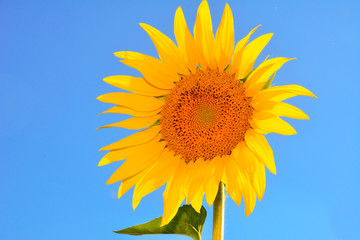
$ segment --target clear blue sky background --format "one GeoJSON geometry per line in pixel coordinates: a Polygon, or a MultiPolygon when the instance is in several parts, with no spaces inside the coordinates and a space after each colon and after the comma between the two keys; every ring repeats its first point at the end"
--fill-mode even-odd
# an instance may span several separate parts
{"type": "MultiPolygon", "coordinates": [[[[132,190],[118,201],[116,195],[118,184],[104,185],[107,180],[120,163],[100,168],[96,165],[105,152],[97,152],[99,148],[129,135],[134,131],[119,129],[107,129],[95,131],[96,127],[121,120],[126,117],[111,115],[95,116],[111,106],[95,100],[98,95],[118,90],[103,82],[102,78],[113,75],[140,74],[121,64],[112,53],[121,50],[130,50],[158,56],[151,41],[137,23],[145,22],[159,29],[173,39],[173,18],[177,7],[181,5],[188,23],[192,28],[200,1],[31,1],[1,0],[0,5],[0,135],[0,240],[28,239],[33,240],[92,239],[188,239],[184,236],[152,236],[138,237],[118,235],[111,232],[161,216],[163,207],[162,194],[163,188],[145,197],[135,212],[131,208],[132,190]]],[[[293,136],[267,135],[275,153],[278,175],[274,176],[267,172],[267,186],[264,197],[249,217],[245,218],[243,206],[237,207],[230,198],[226,202],[225,239],[359,239],[360,233],[360,157],[359,142],[360,124],[360,46],[360,4],[357,0],[333,1],[252,1],[228,0],[234,15],[237,42],[255,26],[262,24],[255,36],[273,31],[275,35],[260,57],[297,57],[295,61],[286,64],[276,76],[275,85],[299,84],[313,91],[319,99],[299,97],[290,101],[310,115],[310,121],[288,120],[299,132],[293,136]]],[[[214,26],[219,24],[225,1],[209,0],[214,26]]],[[[211,239],[211,224],[212,210],[207,206],[208,216],[203,235],[204,240],[211,239]]]]}

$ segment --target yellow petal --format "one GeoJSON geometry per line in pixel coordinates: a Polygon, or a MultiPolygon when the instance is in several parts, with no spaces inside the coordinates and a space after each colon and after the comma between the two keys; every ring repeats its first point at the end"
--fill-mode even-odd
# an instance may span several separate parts
{"type": "Polygon", "coordinates": [[[238,75],[237,77],[241,79],[248,75],[248,74],[251,70],[255,62],[255,61],[260,53],[270,40],[273,34],[269,33],[261,36],[255,39],[246,46],[243,52],[241,61],[240,65],[238,69],[238,75]]]}
{"type": "Polygon", "coordinates": [[[185,197],[184,190],[183,192],[184,184],[184,179],[186,179],[186,163],[183,161],[179,161],[179,165],[176,171],[175,172],[173,179],[169,182],[168,183],[165,191],[163,195],[164,205],[164,212],[162,218],[161,226],[168,224],[173,218],[176,214],[178,210],[179,207],[183,201],[185,197]]]}
{"type": "Polygon", "coordinates": [[[228,4],[226,3],[222,17],[221,21],[217,30],[215,40],[215,46],[217,57],[218,66],[220,71],[224,70],[229,63],[230,60],[234,50],[234,29],[233,16],[230,8],[228,4]]]}
{"type": "Polygon", "coordinates": [[[162,128],[158,125],[146,129],[129,136],[119,141],[106,146],[100,149],[100,151],[105,150],[109,150],[118,149],[139,145],[145,143],[155,138],[158,134],[161,129],[162,128]]]}
{"type": "Polygon", "coordinates": [[[126,192],[130,189],[143,177],[146,172],[147,171],[143,171],[133,176],[123,180],[120,185],[119,187],[118,194],[118,198],[122,197],[126,192]]]}
{"type": "Polygon", "coordinates": [[[196,212],[200,213],[202,205],[203,196],[204,194],[203,190],[199,190],[196,194],[192,201],[191,200],[191,204],[195,211],[198,211],[196,212]]]}
{"type": "MultiPolygon", "coordinates": [[[[260,25],[258,25],[248,33],[248,35],[237,43],[232,57],[229,70],[231,74],[235,73],[236,71],[236,77],[238,80],[238,74],[237,72],[239,68],[241,61],[243,53],[245,46],[248,42],[250,37],[260,25]]],[[[243,78],[242,76],[241,78],[243,78]]]]}
{"type": "Polygon", "coordinates": [[[164,150],[165,144],[162,142],[157,142],[153,141],[143,145],[142,151],[135,152],[127,158],[127,159],[113,174],[109,179],[106,184],[112,184],[121,180],[131,177],[148,168],[152,164],[156,162],[159,156],[164,150]]]}
{"type": "Polygon", "coordinates": [[[215,170],[215,174],[214,175],[215,181],[219,183],[224,172],[225,164],[229,157],[228,155],[220,157],[216,157],[211,161],[215,161],[216,166],[215,170]]]}
{"type": "Polygon", "coordinates": [[[135,94],[120,92],[116,92],[114,93],[110,93],[102,95],[96,98],[100,101],[107,103],[111,103],[119,105],[130,108],[136,111],[153,111],[163,106],[165,102],[163,100],[153,97],[139,95],[135,94]]]}
{"type": "Polygon", "coordinates": [[[263,119],[255,119],[255,118],[250,121],[252,126],[255,130],[258,129],[266,131],[270,133],[276,133],[284,135],[292,135],[296,134],[296,130],[289,124],[283,120],[278,117],[273,117],[275,118],[263,119]]]}
{"type": "Polygon", "coordinates": [[[160,119],[160,114],[158,114],[153,116],[147,117],[133,117],[116,123],[105,125],[107,126],[100,127],[96,129],[99,129],[113,127],[120,127],[128,129],[132,129],[135,130],[145,128],[150,126],[158,120],[160,119]]]}
{"type": "MultiPolygon", "coordinates": [[[[140,150],[142,150],[142,145],[138,145],[138,146],[131,147],[119,149],[120,150],[115,150],[111,151],[104,155],[104,156],[100,161],[98,165],[99,166],[103,166],[111,163],[114,162],[126,159],[127,158],[132,154],[135,152],[137,152],[140,150]]],[[[154,141],[154,138],[153,140],[150,141],[154,141]]]]}
{"type": "Polygon", "coordinates": [[[125,107],[121,106],[115,106],[99,114],[98,115],[106,113],[110,113],[125,114],[132,115],[136,117],[148,117],[156,115],[161,111],[161,108],[156,109],[153,111],[136,111],[130,108],[125,107]]]}
{"type": "Polygon", "coordinates": [[[204,192],[204,180],[205,176],[208,172],[209,166],[210,165],[209,161],[205,161],[201,159],[197,159],[195,163],[189,164],[188,163],[190,179],[189,186],[189,191],[187,195],[187,202],[193,202],[199,191],[204,192]]]}
{"type": "Polygon", "coordinates": [[[254,102],[273,101],[279,102],[295,96],[305,96],[316,97],[314,94],[305,88],[301,86],[297,85],[284,85],[282,86],[277,86],[269,88],[259,92],[258,94],[254,96],[252,101],[254,102]]]}
{"type": "Polygon", "coordinates": [[[276,115],[267,111],[260,111],[254,110],[253,113],[252,118],[255,119],[262,120],[276,117],[276,115]]]}
{"type": "Polygon", "coordinates": [[[116,75],[118,76],[112,76],[104,78],[103,80],[109,84],[116,87],[132,92],[142,95],[151,96],[158,96],[167,95],[170,91],[157,88],[149,84],[144,78],[128,76],[116,75]]]}
{"type": "MultiPolygon", "coordinates": [[[[212,169],[213,166],[212,161],[204,161],[201,159],[197,159],[198,164],[195,163],[196,167],[193,167],[194,171],[189,173],[191,181],[189,181],[189,191],[187,195],[188,197],[187,201],[191,203],[192,207],[198,212],[200,213],[203,197],[207,186],[210,181],[211,177],[213,180],[214,178],[212,174],[214,173],[212,169]]],[[[211,206],[212,202],[210,202],[211,206]]]]}
{"type": "Polygon", "coordinates": [[[283,64],[293,59],[281,58],[275,58],[263,62],[251,73],[250,74],[245,83],[244,86],[246,88],[246,92],[248,96],[253,96],[257,94],[262,88],[266,82],[276,71],[280,69],[283,64]]]}
{"type": "Polygon", "coordinates": [[[273,108],[278,102],[274,101],[265,101],[267,100],[261,101],[257,101],[253,99],[251,103],[251,105],[255,110],[260,111],[267,111],[273,108]]]}
{"type": "Polygon", "coordinates": [[[258,161],[257,157],[249,148],[246,144],[245,142],[240,142],[232,152],[231,156],[235,161],[238,167],[236,167],[248,173],[248,175],[253,175],[254,172],[256,167],[256,162],[258,161]]]}
{"type": "Polygon", "coordinates": [[[157,62],[161,60],[155,58],[151,56],[136,52],[130,51],[121,51],[119,52],[115,52],[114,55],[119,58],[133,60],[139,60],[152,61],[157,62]]]}
{"type": "Polygon", "coordinates": [[[236,177],[236,180],[238,184],[238,188],[237,190],[229,188],[229,193],[234,200],[239,206],[241,202],[241,195],[243,196],[245,205],[245,215],[248,216],[253,210],[255,206],[256,200],[256,194],[252,186],[248,177],[245,173],[240,170],[239,170],[236,175],[235,175],[231,177],[236,177]]]}
{"type": "Polygon", "coordinates": [[[238,179],[240,172],[239,168],[236,164],[234,157],[230,157],[226,163],[225,164],[225,172],[228,179],[228,181],[226,185],[227,193],[228,191],[230,195],[236,204],[239,206],[241,202],[241,190],[238,179]]]}
{"type": "Polygon", "coordinates": [[[258,196],[259,200],[261,200],[264,193],[265,187],[265,172],[264,165],[252,151],[248,147],[243,141],[237,145],[232,154],[232,155],[236,161],[238,168],[245,172],[249,179],[249,181],[252,185],[255,191],[258,196]]]}
{"type": "Polygon", "coordinates": [[[216,197],[219,185],[220,182],[223,175],[224,171],[225,162],[227,161],[228,157],[216,157],[210,161],[208,167],[208,174],[204,175],[207,177],[204,180],[204,188],[205,192],[206,200],[209,206],[211,206],[214,201],[216,197]]]}
{"type": "Polygon", "coordinates": [[[175,13],[174,30],[175,36],[179,49],[179,50],[184,58],[189,68],[192,72],[195,72],[197,68],[199,62],[198,49],[197,49],[195,41],[190,32],[187,26],[185,18],[181,8],[180,6],[175,13]]]}
{"type": "Polygon", "coordinates": [[[228,156],[216,157],[211,160],[208,166],[208,173],[207,178],[204,179],[204,188],[205,192],[206,200],[209,206],[211,206],[214,201],[216,197],[220,181],[222,181],[226,161],[228,161],[229,156],[227,155],[228,156]]]}
{"type": "Polygon", "coordinates": [[[269,170],[271,172],[276,175],[276,168],[274,160],[273,152],[265,137],[261,134],[258,133],[251,129],[249,129],[246,134],[245,136],[245,140],[247,145],[252,152],[262,161],[269,170]]]}
{"type": "Polygon", "coordinates": [[[197,15],[194,27],[194,32],[195,40],[200,51],[201,58],[200,63],[201,67],[205,69],[206,67],[215,68],[216,66],[215,46],[215,42],[213,33],[211,17],[209,7],[207,1],[203,0],[198,8],[197,15]]]}
{"type": "Polygon", "coordinates": [[[121,60],[122,63],[139,71],[144,77],[150,83],[156,87],[163,89],[172,89],[174,85],[174,81],[175,82],[179,81],[179,77],[176,72],[172,71],[168,71],[168,64],[167,66],[164,62],[158,61],[160,62],[149,62],[142,60],[121,60]]]}
{"type": "Polygon", "coordinates": [[[287,117],[297,119],[309,119],[309,117],[301,110],[289,104],[281,102],[279,102],[270,110],[266,111],[269,113],[275,114],[277,116],[287,117]]]}
{"type": "Polygon", "coordinates": [[[163,185],[172,178],[173,175],[180,161],[180,156],[174,157],[174,153],[165,148],[157,160],[157,164],[152,167],[141,180],[136,186],[134,190],[133,203],[133,210],[137,207],[143,197],[148,194],[157,189],[163,185]]]}
{"type": "Polygon", "coordinates": [[[252,186],[248,181],[244,181],[244,196],[243,194],[245,205],[245,215],[246,217],[250,215],[252,212],[255,206],[256,202],[256,193],[252,186]]]}
{"type": "Polygon", "coordinates": [[[158,30],[149,25],[142,23],[140,23],[140,25],[148,34],[152,40],[156,48],[161,59],[170,66],[171,66],[174,71],[178,73],[184,74],[188,74],[188,69],[185,63],[183,58],[180,53],[177,47],[172,41],[172,40],[158,30]]]}
{"type": "Polygon", "coordinates": [[[205,187],[205,192],[206,200],[209,206],[211,206],[214,201],[216,197],[219,185],[219,182],[215,181],[215,178],[213,177],[211,177],[208,181],[205,187]]]}
{"type": "Polygon", "coordinates": [[[264,194],[266,183],[266,181],[265,168],[263,164],[256,161],[257,165],[256,171],[254,173],[252,180],[253,186],[255,190],[259,200],[260,202],[264,194]]]}
{"type": "Polygon", "coordinates": [[[125,59],[120,61],[126,65],[134,68],[139,71],[150,84],[158,88],[163,89],[172,89],[174,82],[179,81],[179,76],[176,71],[171,70],[171,66],[160,60],[144,54],[128,51],[118,52],[114,53],[117,57],[125,59]]]}

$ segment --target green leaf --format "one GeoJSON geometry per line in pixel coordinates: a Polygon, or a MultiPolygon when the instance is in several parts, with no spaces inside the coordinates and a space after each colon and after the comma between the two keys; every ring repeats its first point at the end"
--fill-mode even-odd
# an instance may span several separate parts
{"type": "Polygon", "coordinates": [[[242,81],[244,83],[245,83],[250,74],[256,69],[252,69],[247,75],[245,78],[239,80],[242,81]]]}
{"type": "Polygon", "coordinates": [[[154,96],[159,99],[164,100],[166,99],[167,95],[164,95],[160,96],[154,96]]]}
{"type": "MultiPolygon", "coordinates": [[[[243,79],[239,79],[239,81],[243,81],[241,82],[245,83],[250,74],[254,72],[257,68],[258,67],[260,66],[257,66],[257,67],[251,70],[247,75],[247,77],[246,75],[243,79]]],[[[268,59],[270,55],[268,55],[263,61],[262,63],[264,63],[268,59]]],[[[270,81],[269,85],[271,83],[270,81]]]]}
{"type": "Polygon", "coordinates": [[[262,90],[266,89],[270,87],[273,80],[276,74],[275,72],[269,80],[267,80],[267,81],[264,85],[262,89],[262,90]]]}
{"type": "Polygon", "coordinates": [[[189,236],[195,240],[201,240],[201,235],[203,227],[206,217],[206,211],[204,207],[202,207],[200,213],[196,212],[190,205],[185,205],[180,207],[175,217],[167,225],[160,227],[162,217],[156,218],[146,223],[138,225],[133,226],[125,229],[113,232],[120,234],[138,235],[161,234],[177,234],[189,236]]]}
{"type": "Polygon", "coordinates": [[[153,123],[153,124],[149,126],[149,128],[157,125],[160,125],[160,120],[157,120],[157,121],[153,123]]]}

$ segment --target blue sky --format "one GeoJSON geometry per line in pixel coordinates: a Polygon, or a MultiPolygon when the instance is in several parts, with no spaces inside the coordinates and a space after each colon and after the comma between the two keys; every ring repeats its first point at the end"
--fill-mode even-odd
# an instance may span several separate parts
{"type": "MultiPolygon", "coordinates": [[[[102,81],[104,77],[115,75],[140,75],[136,71],[122,65],[112,53],[121,50],[130,50],[158,56],[151,41],[137,23],[144,22],[154,26],[173,39],[173,20],[176,9],[181,4],[189,26],[193,26],[199,1],[12,1],[2,0],[0,4],[0,108],[1,112],[0,125],[0,240],[21,239],[51,240],[64,239],[188,239],[183,236],[150,236],[138,237],[118,235],[110,232],[150,220],[161,215],[163,207],[162,194],[163,188],[145,197],[134,212],[131,206],[131,191],[119,200],[116,196],[118,184],[104,185],[119,163],[97,168],[97,163],[104,154],[99,148],[133,133],[134,131],[119,129],[106,129],[95,131],[96,127],[121,120],[126,117],[110,115],[95,116],[111,106],[95,100],[98,95],[118,90],[102,81]]],[[[277,167],[277,177],[267,171],[267,186],[263,200],[257,203],[253,213],[245,219],[243,205],[239,207],[229,198],[226,203],[225,239],[357,239],[360,235],[360,185],[360,143],[359,139],[360,127],[360,60],[360,2],[355,0],[335,1],[241,1],[229,0],[235,23],[235,39],[239,40],[258,24],[262,24],[255,36],[273,31],[274,36],[260,57],[294,57],[298,59],[288,63],[277,73],[274,85],[299,84],[313,91],[319,99],[299,97],[287,101],[307,112],[311,121],[288,120],[299,133],[293,136],[267,135],[274,150],[277,167]]],[[[225,1],[209,0],[214,26],[219,24],[225,1]]],[[[208,215],[202,239],[211,239],[212,211],[207,205],[208,215]]]]}

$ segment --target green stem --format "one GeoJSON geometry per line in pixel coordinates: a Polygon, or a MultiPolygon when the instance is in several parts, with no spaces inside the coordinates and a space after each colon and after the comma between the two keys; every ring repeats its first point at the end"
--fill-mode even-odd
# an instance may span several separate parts
{"type": "Polygon", "coordinates": [[[224,187],[224,183],[220,182],[217,195],[214,202],[213,209],[213,240],[223,240],[224,232],[224,210],[225,204],[224,187]]]}

